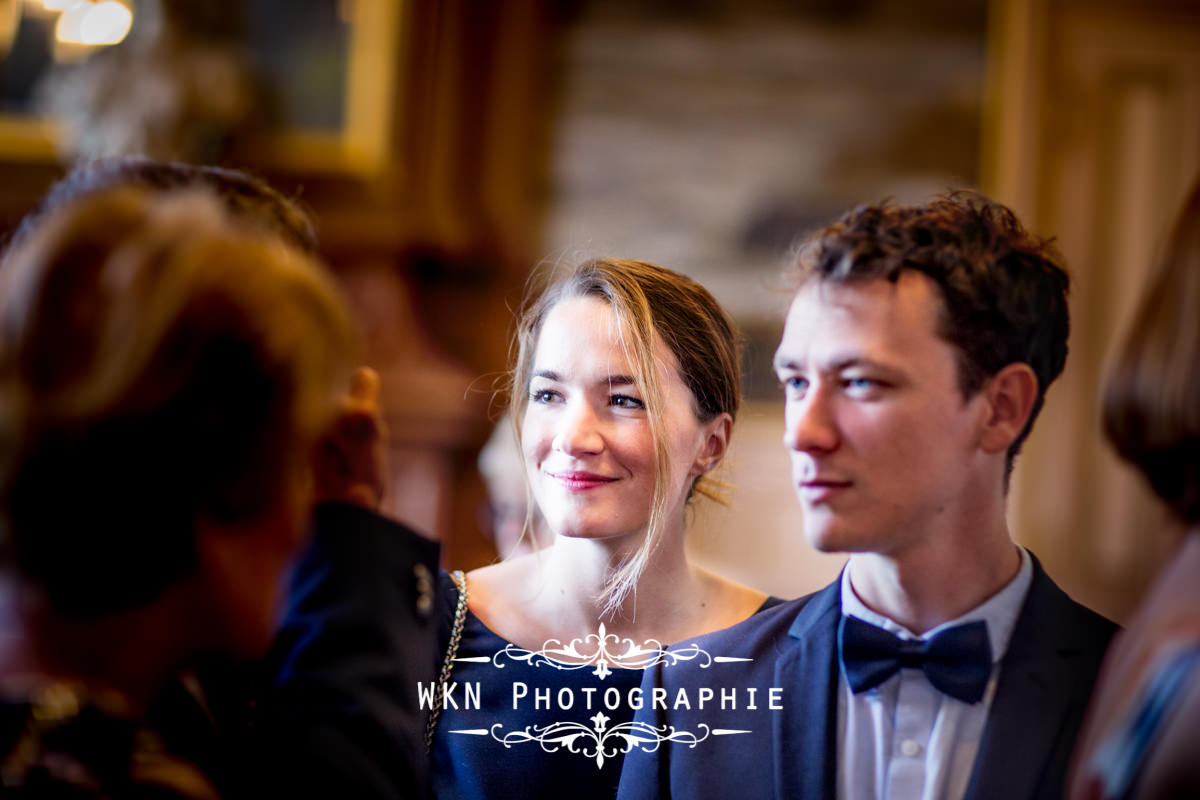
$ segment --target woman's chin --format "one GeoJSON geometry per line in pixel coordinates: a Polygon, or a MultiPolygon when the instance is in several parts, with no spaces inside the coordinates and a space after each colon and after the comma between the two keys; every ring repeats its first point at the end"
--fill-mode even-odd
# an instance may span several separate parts
{"type": "Polygon", "coordinates": [[[562,540],[585,541],[617,541],[626,539],[632,536],[638,536],[640,533],[631,533],[627,531],[616,531],[609,527],[595,526],[581,526],[565,528],[556,535],[550,544],[562,540]]]}

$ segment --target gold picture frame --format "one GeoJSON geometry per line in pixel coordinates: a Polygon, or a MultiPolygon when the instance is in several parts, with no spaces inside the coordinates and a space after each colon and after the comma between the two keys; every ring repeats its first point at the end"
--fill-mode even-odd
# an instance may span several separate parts
{"type": "MultiPolygon", "coordinates": [[[[343,107],[343,125],[338,132],[324,132],[295,128],[273,133],[248,149],[245,159],[256,167],[273,171],[303,171],[307,173],[348,174],[355,177],[370,177],[387,169],[391,160],[397,93],[400,82],[400,44],[404,32],[406,0],[340,0],[349,5],[351,17],[343,107]]],[[[0,160],[22,163],[57,163],[60,159],[59,147],[61,124],[52,116],[0,112],[0,160]]]]}

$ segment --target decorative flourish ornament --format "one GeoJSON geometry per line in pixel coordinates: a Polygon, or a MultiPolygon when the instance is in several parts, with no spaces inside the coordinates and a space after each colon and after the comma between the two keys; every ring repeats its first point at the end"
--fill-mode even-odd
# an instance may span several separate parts
{"type": "MultiPolygon", "coordinates": [[[[603,622],[597,632],[565,643],[557,639],[548,640],[535,652],[510,643],[492,656],[458,657],[453,661],[489,663],[502,670],[511,662],[523,663],[535,668],[544,666],[566,671],[592,668],[593,675],[603,681],[617,669],[643,669],[661,664],[667,667],[686,661],[696,661],[699,668],[706,669],[714,663],[746,662],[748,658],[713,656],[694,643],[668,650],[657,640],[651,639],[640,643],[608,632],[603,622]]],[[[719,729],[701,723],[696,731],[682,730],[665,724],[657,728],[645,722],[630,721],[608,726],[611,717],[601,712],[589,717],[592,727],[576,721],[561,721],[542,726],[532,725],[519,730],[505,731],[501,722],[482,728],[449,730],[451,734],[489,736],[509,748],[522,743],[537,742],[546,753],[562,751],[584,755],[601,768],[607,760],[629,752],[635,747],[652,753],[665,741],[693,747],[711,736],[746,734],[749,730],[719,729]]]]}
{"type": "Polygon", "coordinates": [[[558,722],[545,726],[528,726],[524,729],[502,733],[503,725],[498,723],[487,729],[454,730],[449,732],[470,735],[489,735],[509,748],[520,743],[537,742],[546,753],[564,750],[583,755],[594,760],[598,769],[602,767],[606,759],[630,752],[635,746],[646,752],[654,752],[664,742],[674,742],[692,748],[709,737],[745,733],[749,731],[710,728],[707,724],[700,724],[698,731],[677,730],[674,726],[664,725],[657,728],[646,723],[636,721],[620,723],[608,729],[609,716],[599,712],[589,720],[594,724],[591,728],[579,722],[558,722]]]}
{"type": "MultiPolygon", "coordinates": [[[[594,666],[593,674],[603,681],[615,669],[643,669],[662,664],[669,666],[681,662],[699,659],[699,668],[707,668],[714,660],[708,653],[693,643],[668,651],[658,640],[650,639],[639,644],[630,638],[622,638],[607,632],[604,623],[600,623],[598,632],[584,637],[573,639],[565,645],[558,639],[547,640],[540,650],[530,651],[511,643],[490,658],[496,667],[503,668],[506,660],[525,663],[534,667],[549,666],[559,670],[576,670],[594,666]]],[[[481,662],[490,660],[486,657],[456,659],[456,660],[481,662]]]]}

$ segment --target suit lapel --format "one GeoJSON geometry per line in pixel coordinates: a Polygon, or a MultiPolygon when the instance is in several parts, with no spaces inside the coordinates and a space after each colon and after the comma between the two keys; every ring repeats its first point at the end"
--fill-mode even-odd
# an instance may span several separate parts
{"type": "Polygon", "coordinates": [[[840,579],[819,592],[802,608],[789,630],[787,640],[781,643],[782,653],[776,664],[774,686],[784,687],[784,712],[773,715],[776,774],[774,795],[778,798],[825,798],[836,796],[836,757],[838,673],[836,655],[836,627],[840,609],[840,579]]]}
{"type": "Polygon", "coordinates": [[[1035,558],[1033,579],[1002,664],[997,688],[965,800],[993,797],[1034,797],[1046,761],[1055,750],[1055,741],[1071,702],[1078,673],[1075,663],[1082,653],[1070,623],[1070,600],[1050,581],[1035,558]]]}

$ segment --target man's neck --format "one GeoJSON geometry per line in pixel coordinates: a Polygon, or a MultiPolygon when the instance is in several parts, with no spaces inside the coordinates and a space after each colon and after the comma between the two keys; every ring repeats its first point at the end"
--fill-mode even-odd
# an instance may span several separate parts
{"type": "Polygon", "coordinates": [[[851,585],[858,598],[870,609],[896,622],[916,634],[920,634],[971,611],[1001,590],[1016,576],[1021,564],[1020,552],[1006,532],[981,543],[977,538],[965,543],[970,546],[928,547],[898,555],[884,555],[876,553],[856,553],[851,556],[848,566],[851,585]]]}

